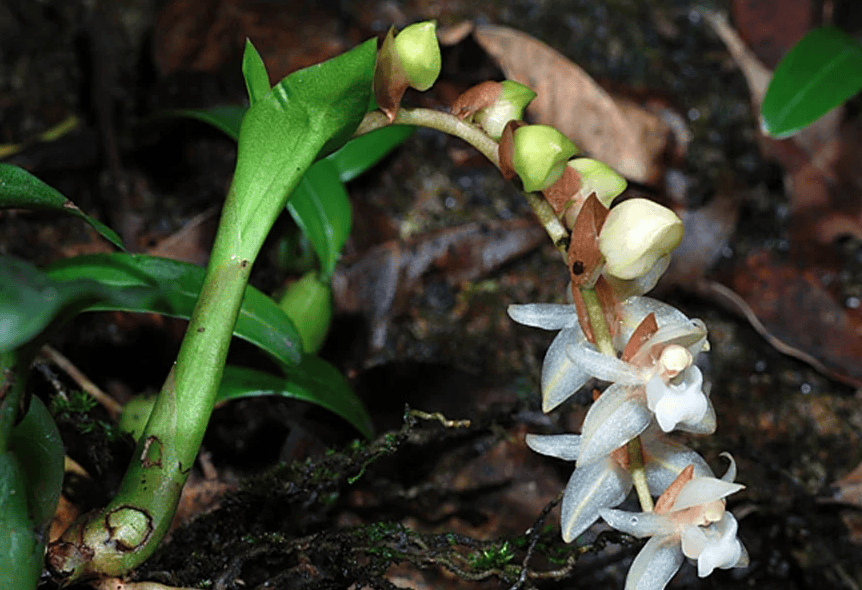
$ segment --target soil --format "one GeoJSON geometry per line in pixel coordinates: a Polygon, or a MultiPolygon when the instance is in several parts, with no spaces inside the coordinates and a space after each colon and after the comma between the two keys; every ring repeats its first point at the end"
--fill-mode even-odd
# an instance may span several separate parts
{"type": "MultiPolygon", "coordinates": [[[[558,499],[572,465],[534,454],[523,443],[525,433],[577,432],[589,401],[585,392],[547,416],[541,412],[538,392],[542,357],[554,334],[515,325],[504,312],[510,303],[563,301],[568,278],[549,242],[469,281],[453,281],[444,268],[430,268],[388,312],[384,344],[375,347],[368,315],[340,310],[321,355],[344,371],[372,414],[377,435],[365,441],[345,422],[303,402],[269,398],[239,400],[216,410],[204,443],[209,471],[195,467],[201,505],[130,579],[197,588],[621,588],[629,564],[642,542],[597,525],[571,545],[560,540],[558,499]]],[[[185,246],[205,261],[214,217],[229,182],[236,151],[230,139],[198,123],[154,116],[166,109],[243,102],[239,54],[227,32],[216,57],[201,39],[218,33],[216,6],[290,12],[280,2],[11,1],[0,12],[0,143],[21,142],[75,114],[82,121],[76,130],[53,142],[35,143],[5,161],[25,167],[119,231],[133,252],[151,249],[201,215],[206,219],[185,246]],[[169,45],[168,14],[191,14],[187,45],[169,45]]],[[[776,349],[745,320],[682,282],[663,286],[657,296],[707,323],[712,348],[702,366],[718,416],[717,434],[684,439],[720,474],[725,468],[719,453],[731,451],[746,489],[728,499],[752,562],[748,568],[717,572],[703,580],[686,564],[669,588],[860,588],[862,581],[860,504],[837,503],[835,483],[862,462],[862,391],[776,349]]],[[[686,116],[692,135],[685,157],[671,165],[687,184],[685,208],[694,210],[731,188],[739,194],[739,222],[710,276],[718,277],[755,250],[779,251],[788,238],[787,197],[778,165],[761,156],[745,80],[721,43],[684,0],[644,3],[623,0],[496,4],[460,2],[442,9],[418,1],[401,6],[367,0],[314,8],[307,20],[330,36],[304,48],[314,56],[385,31],[389,23],[432,17],[447,25],[466,18],[518,27],[559,49],[609,88],[658,97],[686,116]]],[[[494,169],[464,155],[463,143],[422,130],[368,174],[349,184],[356,225],[343,262],[347,268],[372,246],[392,237],[411,238],[470,222],[492,223],[531,215],[525,201],[494,169]]],[[[93,314],[76,318],[51,344],[118,401],[158,390],[176,354],[184,322],[123,314],[93,314]]],[[[65,494],[83,510],[104,503],[118,484],[133,443],[110,429],[108,416],[99,407],[60,419],[68,454],[90,474],[90,480],[68,480],[65,494]]],[[[59,258],[108,248],[80,221],[21,211],[0,211],[0,252],[44,265],[59,258]]],[[[279,222],[254,269],[251,283],[271,293],[298,275],[295,259],[283,254],[295,245],[296,229],[287,217],[279,222]]],[[[444,50],[443,90],[467,86],[500,73],[470,41],[444,50]]],[[[846,237],[832,250],[844,296],[862,295],[862,242],[846,237]]],[[[49,402],[57,387],[73,388],[61,371],[46,365],[34,371],[34,389],[49,402]]],[[[238,342],[229,362],[260,364],[260,353],[238,342]]],[[[409,95],[409,101],[437,106],[444,97],[409,95]]],[[[660,187],[633,187],[656,196],[660,187]]],[[[39,590],[57,587],[46,578],[39,590]]]]}

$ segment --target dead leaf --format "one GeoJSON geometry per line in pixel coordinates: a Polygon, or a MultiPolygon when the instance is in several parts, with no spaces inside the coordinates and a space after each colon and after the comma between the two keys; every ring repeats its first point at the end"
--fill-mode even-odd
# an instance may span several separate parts
{"type": "Polygon", "coordinates": [[[372,326],[372,346],[377,349],[384,345],[390,319],[399,311],[407,297],[416,287],[423,274],[433,269],[440,271],[450,283],[454,284],[475,279],[485,275],[502,264],[535,248],[546,239],[544,231],[531,220],[520,219],[487,223],[475,223],[428,233],[406,241],[392,240],[375,246],[351,264],[337,268],[332,281],[335,304],[340,311],[366,314],[372,326]]]}
{"type": "Polygon", "coordinates": [[[536,123],[554,126],[570,138],[589,155],[606,163],[628,178],[647,184],[655,184],[663,175],[662,157],[667,146],[670,131],[666,123],[653,114],[626,100],[610,96],[583,70],[554,49],[523,32],[501,26],[481,25],[474,28],[473,37],[498,64],[508,78],[532,88],[538,95],[528,108],[528,113],[536,123]]]}

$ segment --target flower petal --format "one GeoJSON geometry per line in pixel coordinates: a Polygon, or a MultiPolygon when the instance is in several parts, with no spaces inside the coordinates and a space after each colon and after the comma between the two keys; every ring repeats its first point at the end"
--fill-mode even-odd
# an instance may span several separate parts
{"type": "Polygon", "coordinates": [[[627,299],[620,304],[620,324],[618,332],[614,337],[614,345],[618,350],[622,350],[639,324],[651,313],[655,314],[657,324],[660,328],[670,324],[682,324],[688,322],[689,318],[679,310],[665,303],[649,297],[639,297],[635,296],[627,299]]]}
{"type": "Polygon", "coordinates": [[[570,360],[590,375],[602,380],[627,385],[643,384],[644,379],[639,371],[628,363],[614,357],[600,353],[591,345],[585,342],[580,346],[571,345],[567,347],[566,352],[570,360]]]}
{"type": "Polygon", "coordinates": [[[663,590],[679,569],[684,559],[678,539],[674,537],[654,537],[649,540],[633,562],[626,579],[625,590],[663,590]]]}
{"type": "Polygon", "coordinates": [[[582,429],[581,447],[577,465],[583,466],[611,453],[645,430],[649,426],[653,415],[643,401],[643,395],[639,387],[614,384],[607,388],[597,401],[592,405],[585,418],[582,429]]]}
{"type": "Polygon", "coordinates": [[[694,477],[712,477],[713,473],[706,462],[698,453],[683,445],[665,438],[653,432],[651,428],[641,437],[646,454],[645,473],[649,489],[653,495],[658,496],[678,477],[680,472],[689,465],[694,465],[694,477]]]}
{"type": "Polygon", "coordinates": [[[672,535],[675,530],[673,522],[665,515],[661,515],[651,512],[642,512],[638,513],[607,508],[599,511],[601,517],[613,528],[620,531],[640,538],[672,535]]]}
{"type": "Polygon", "coordinates": [[[679,424],[699,424],[706,415],[709,406],[707,396],[702,392],[703,378],[700,369],[695,366],[690,366],[679,376],[683,378],[678,384],[673,381],[666,384],[659,375],[653,376],[646,384],[646,391],[648,407],[655,412],[657,421],[664,432],[669,432],[677,428],[679,424]]]}
{"type": "Polygon", "coordinates": [[[683,487],[674,503],[671,511],[674,512],[718,500],[743,489],[745,485],[728,482],[712,477],[696,477],[689,482],[683,487]]]}
{"type": "Polygon", "coordinates": [[[572,434],[566,435],[544,435],[526,434],[525,441],[528,447],[534,451],[541,454],[569,461],[576,461],[579,453],[581,436],[572,434]]]}
{"type": "Polygon", "coordinates": [[[575,328],[565,328],[561,330],[548,349],[546,353],[542,369],[542,408],[545,413],[549,412],[570,397],[588,381],[590,377],[589,373],[570,359],[566,353],[567,348],[586,346],[587,342],[579,326],[575,328]]]}
{"type": "Polygon", "coordinates": [[[575,539],[597,520],[601,509],[615,507],[624,501],[633,485],[628,471],[620,467],[609,457],[607,461],[597,461],[589,465],[575,469],[568,482],[561,506],[561,518],[562,538],[568,543],[575,539]]]}
{"type": "Polygon", "coordinates": [[[513,304],[508,306],[507,312],[511,319],[521,324],[548,330],[555,330],[576,327],[580,330],[577,313],[574,305],[554,304],[513,304]]]}
{"type": "Polygon", "coordinates": [[[681,546],[684,554],[688,557],[697,560],[698,573],[699,577],[705,577],[711,574],[716,567],[724,569],[735,567],[747,555],[742,544],[737,537],[738,524],[732,514],[726,512],[721,520],[706,528],[694,526],[685,527],[681,536],[681,546]]]}

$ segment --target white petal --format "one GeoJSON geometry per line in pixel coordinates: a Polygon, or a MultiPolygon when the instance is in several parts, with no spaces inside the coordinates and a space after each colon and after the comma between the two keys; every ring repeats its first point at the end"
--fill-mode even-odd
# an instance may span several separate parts
{"type": "Polygon", "coordinates": [[[683,324],[689,321],[688,317],[680,311],[665,303],[649,297],[639,297],[635,296],[623,301],[620,306],[620,326],[614,340],[615,348],[622,350],[639,324],[651,313],[655,314],[657,325],[660,327],[672,324],[683,324]]]}
{"type": "Polygon", "coordinates": [[[735,519],[731,514],[726,512],[721,520],[706,528],[692,526],[686,527],[681,537],[682,553],[691,558],[697,559],[698,573],[699,577],[705,577],[711,574],[716,567],[726,569],[737,566],[743,558],[743,554],[747,555],[742,544],[736,537],[738,526],[735,519]]]}
{"type": "Polygon", "coordinates": [[[707,409],[703,417],[699,422],[693,423],[684,422],[677,425],[676,430],[703,435],[709,435],[714,433],[716,429],[717,423],[715,411],[712,403],[707,395],[707,409]]]}
{"type": "Polygon", "coordinates": [[[671,259],[671,255],[667,255],[658,259],[651,269],[641,276],[628,280],[620,279],[604,272],[604,277],[611,285],[618,299],[624,300],[630,297],[642,295],[652,290],[668,267],[671,259]]]}
{"type": "Polygon", "coordinates": [[[683,487],[673,505],[672,511],[677,511],[694,506],[704,504],[718,500],[743,489],[744,485],[728,482],[712,477],[699,477],[691,480],[683,487]]]}
{"type": "Polygon", "coordinates": [[[646,390],[648,406],[656,414],[656,418],[663,431],[669,432],[677,428],[678,424],[699,424],[705,416],[709,406],[707,398],[702,389],[703,378],[699,369],[694,366],[690,366],[681,374],[682,380],[677,384],[673,382],[665,384],[661,377],[656,375],[651,378],[646,385],[646,390]]]}
{"type": "Polygon", "coordinates": [[[730,463],[727,470],[721,479],[727,482],[732,482],[736,480],[737,469],[735,461],[730,453],[724,452],[719,455],[728,459],[730,463]]]}
{"type": "Polygon", "coordinates": [[[601,509],[599,512],[601,517],[613,528],[622,532],[641,538],[649,536],[653,537],[671,535],[675,530],[673,522],[665,515],[661,515],[650,512],[643,512],[637,513],[613,509],[601,509]]]}
{"type": "Polygon", "coordinates": [[[567,485],[561,507],[561,518],[562,538],[568,543],[575,539],[597,520],[601,509],[617,506],[625,499],[633,485],[630,474],[609,458],[607,461],[598,461],[586,466],[575,469],[567,485]]]}
{"type": "Polygon", "coordinates": [[[524,325],[550,330],[556,330],[578,326],[579,331],[578,317],[574,305],[552,304],[513,304],[508,306],[507,313],[514,321],[524,325]]]}
{"type": "Polygon", "coordinates": [[[688,349],[694,358],[707,347],[707,329],[701,320],[695,319],[677,323],[672,323],[660,326],[658,331],[644,343],[630,361],[634,366],[652,366],[656,352],[672,344],[680,345],[688,349]]]}
{"type": "Polygon", "coordinates": [[[712,477],[713,473],[703,458],[696,452],[683,445],[662,437],[657,437],[645,433],[642,437],[642,441],[646,454],[645,474],[651,495],[659,496],[678,477],[679,473],[689,465],[694,465],[694,477],[712,477]]]}
{"type": "Polygon", "coordinates": [[[652,420],[652,414],[645,405],[642,393],[636,388],[614,384],[607,389],[589,410],[583,424],[581,447],[577,465],[586,465],[614,451],[645,430],[652,420]]]}
{"type": "Polygon", "coordinates": [[[598,352],[593,345],[585,343],[581,346],[571,345],[567,347],[566,351],[570,360],[590,375],[602,380],[629,385],[642,384],[644,379],[640,372],[634,367],[628,363],[611,356],[598,352]]]}
{"type": "Polygon", "coordinates": [[[654,537],[649,540],[633,562],[626,579],[625,590],[663,590],[679,569],[684,559],[678,539],[674,537],[654,537]]]}
{"type": "Polygon", "coordinates": [[[537,453],[569,461],[576,461],[579,453],[581,436],[572,434],[566,435],[544,435],[526,434],[525,441],[527,446],[537,453]]]}
{"type": "Polygon", "coordinates": [[[562,329],[554,340],[546,353],[542,369],[542,408],[545,413],[549,412],[570,397],[589,380],[590,374],[571,360],[565,352],[568,347],[586,346],[587,342],[579,327],[562,329]]]}

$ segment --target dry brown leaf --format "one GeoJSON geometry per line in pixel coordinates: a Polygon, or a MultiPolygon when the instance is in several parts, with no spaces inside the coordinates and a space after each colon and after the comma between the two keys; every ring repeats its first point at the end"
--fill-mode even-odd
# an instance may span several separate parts
{"type": "Polygon", "coordinates": [[[665,122],[630,101],[613,97],[606,92],[583,70],[554,49],[523,32],[503,26],[481,25],[474,28],[473,37],[497,63],[507,78],[526,85],[539,94],[528,108],[528,113],[536,123],[554,126],[569,137],[589,155],[606,163],[628,178],[647,184],[656,183],[663,174],[662,158],[668,143],[670,129],[665,122]]]}
{"type": "Polygon", "coordinates": [[[454,284],[478,278],[517,256],[529,251],[545,241],[546,233],[531,220],[517,219],[482,224],[474,223],[429,233],[404,241],[397,239],[374,246],[349,266],[339,266],[333,276],[333,291],[336,307],[342,311],[366,314],[372,326],[371,344],[375,349],[384,346],[389,323],[426,272],[433,269],[443,274],[449,282],[454,284]]]}

